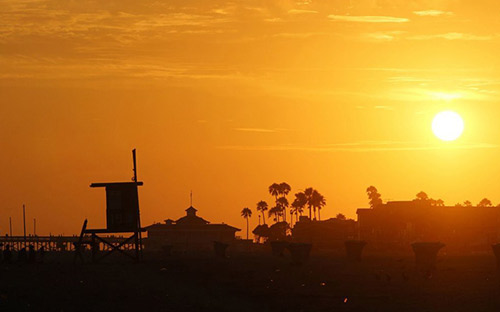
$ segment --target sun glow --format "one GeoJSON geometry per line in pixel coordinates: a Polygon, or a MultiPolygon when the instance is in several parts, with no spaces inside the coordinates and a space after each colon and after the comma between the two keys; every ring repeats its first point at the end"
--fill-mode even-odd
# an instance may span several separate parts
{"type": "Polygon", "coordinates": [[[464,128],[464,124],[463,120],[459,114],[455,112],[451,111],[444,111],[437,114],[434,118],[432,124],[432,130],[436,137],[444,141],[451,141],[455,140],[459,138],[463,132],[464,128]]]}

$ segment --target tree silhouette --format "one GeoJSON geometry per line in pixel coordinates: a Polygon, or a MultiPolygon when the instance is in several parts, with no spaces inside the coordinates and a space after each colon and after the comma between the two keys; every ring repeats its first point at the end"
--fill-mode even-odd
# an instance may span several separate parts
{"type": "Polygon", "coordinates": [[[490,207],[492,206],[492,202],[488,199],[487,198],[483,198],[478,204],[477,207],[490,207]]]}
{"type": "MultiPolygon", "coordinates": [[[[314,220],[316,220],[316,211],[318,211],[318,219],[321,220],[320,217],[320,211],[322,207],[326,205],[326,200],[323,195],[322,195],[316,190],[312,189],[312,193],[311,194],[308,198],[308,206],[313,208],[314,212],[314,220]]],[[[307,188],[306,191],[308,190],[307,188]]]]}
{"type": "Polygon", "coordinates": [[[292,210],[294,214],[295,212],[296,219],[296,223],[298,220],[298,216],[299,214],[302,215],[303,210],[305,206],[307,203],[307,199],[306,195],[302,192],[300,192],[295,194],[295,198],[291,205],[291,212],[292,210]]]}
{"type": "Polygon", "coordinates": [[[280,194],[280,189],[281,189],[279,184],[277,183],[273,183],[273,184],[269,186],[268,190],[271,195],[274,196],[276,201],[277,201],[278,197],[281,193],[280,194]]]}
{"type": "Polygon", "coordinates": [[[281,195],[285,196],[289,194],[291,190],[291,186],[285,182],[283,182],[279,184],[280,188],[281,195]]]}
{"type": "Polygon", "coordinates": [[[342,220],[346,220],[345,214],[344,216],[342,213],[340,213],[336,215],[336,219],[342,220]]]}
{"type": "Polygon", "coordinates": [[[265,211],[269,210],[268,209],[268,205],[267,202],[263,201],[259,201],[257,204],[257,208],[256,209],[262,213],[263,219],[263,223],[266,224],[265,217],[265,211]]]}
{"type": "Polygon", "coordinates": [[[371,186],[366,189],[366,190],[369,200],[370,207],[373,208],[382,204],[381,195],[378,191],[374,186],[371,186]]]}
{"type": "Polygon", "coordinates": [[[466,200],[465,202],[464,200],[463,206],[468,207],[472,207],[472,203],[468,200],[466,200]]]}
{"type": "Polygon", "coordinates": [[[306,199],[307,204],[309,212],[309,219],[312,220],[312,197],[314,190],[313,188],[309,187],[310,188],[306,188],[304,192],[306,199]]]}
{"type": "Polygon", "coordinates": [[[444,206],[444,201],[441,199],[437,199],[434,204],[436,205],[434,206],[440,206],[440,207],[444,206]]]}
{"type": "Polygon", "coordinates": [[[275,222],[279,222],[279,217],[281,212],[279,207],[277,206],[273,206],[275,207],[270,208],[268,212],[268,215],[269,217],[273,217],[273,219],[275,222]]]}
{"type": "MultiPolygon", "coordinates": [[[[290,193],[291,189],[291,186],[285,182],[283,182],[279,184],[279,187],[281,198],[285,198],[286,200],[286,196],[290,193]]],[[[284,221],[286,222],[286,208],[288,208],[288,200],[286,206],[282,206],[283,210],[284,221]]]]}
{"type": "MultiPolygon", "coordinates": [[[[286,209],[289,205],[289,203],[286,197],[279,197],[277,201],[277,208],[278,206],[280,216],[286,216],[286,209]]],[[[284,221],[286,222],[286,217],[284,217],[284,221]]]]}
{"type": "MultiPolygon", "coordinates": [[[[283,182],[279,184],[278,183],[274,183],[269,186],[269,194],[272,194],[270,195],[275,197],[276,207],[283,208],[279,205],[278,200],[279,196],[284,197],[285,192],[287,195],[290,191],[290,185],[289,185],[284,182],[283,182]]],[[[286,220],[286,210],[285,212],[285,222],[286,220]]],[[[279,214],[280,216],[282,212],[280,210],[279,214]]],[[[279,215],[278,217],[278,223],[279,221],[279,215]]]]}
{"type": "Polygon", "coordinates": [[[241,212],[241,216],[245,218],[247,223],[247,241],[249,237],[249,219],[252,215],[252,211],[247,207],[245,207],[241,212]]]}
{"type": "Polygon", "coordinates": [[[422,191],[416,194],[416,199],[414,200],[424,201],[428,201],[429,199],[428,195],[424,192],[422,191]]]}

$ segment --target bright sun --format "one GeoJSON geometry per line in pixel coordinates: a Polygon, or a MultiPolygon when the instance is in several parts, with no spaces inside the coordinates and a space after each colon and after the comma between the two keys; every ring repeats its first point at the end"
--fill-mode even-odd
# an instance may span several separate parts
{"type": "Polygon", "coordinates": [[[432,124],[432,130],[436,137],[442,140],[447,141],[451,141],[455,140],[460,137],[464,129],[464,124],[463,120],[459,114],[455,112],[451,111],[444,111],[437,114],[434,118],[432,124]]]}

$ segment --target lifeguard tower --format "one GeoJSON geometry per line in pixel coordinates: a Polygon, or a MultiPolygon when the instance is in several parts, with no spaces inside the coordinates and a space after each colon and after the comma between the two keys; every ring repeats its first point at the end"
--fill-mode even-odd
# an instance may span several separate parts
{"type": "Polygon", "coordinates": [[[141,226],[138,193],[138,186],[142,186],[143,182],[137,181],[136,149],[132,150],[133,160],[133,174],[132,182],[121,182],[93,183],[89,186],[93,188],[100,187],[104,187],[106,192],[106,229],[87,229],[87,220],[84,222],[79,240],[75,245],[75,262],[78,257],[83,260],[80,248],[84,245],[90,245],[92,253],[92,262],[98,262],[114,252],[118,252],[132,258],[137,262],[142,259],[142,232],[146,231],[141,226]],[[132,234],[119,243],[111,242],[106,238],[111,234],[132,234]],[[108,250],[100,252],[99,245],[102,243],[108,250]],[[131,254],[131,248],[124,248],[133,246],[131,254]],[[90,234],[90,241],[88,236],[90,234]]]}

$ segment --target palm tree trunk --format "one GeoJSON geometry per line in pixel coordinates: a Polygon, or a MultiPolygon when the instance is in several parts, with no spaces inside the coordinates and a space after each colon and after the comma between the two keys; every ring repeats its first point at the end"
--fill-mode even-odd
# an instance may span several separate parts
{"type": "Polygon", "coordinates": [[[263,224],[266,224],[265,218],[265,214],[263,210],[262,212],[263,220],[263,224]]]}
{"type": "Polygon", "coordinates": [[[319,221],[321,221],[320,212],[321,208],[319,206],[318,209],[318,217],[319,221]]]}
{"type": "Polygon", "coordinates": [[[246,218],[247,224],[247,241],[249,238],[249,218],[248,217],[246,218]]]}
{"type": "Polygon", "coordinates": [[[310,205],[308,208],[309,210],[309,219],[312,220],[311,209],[310,205]]]}

